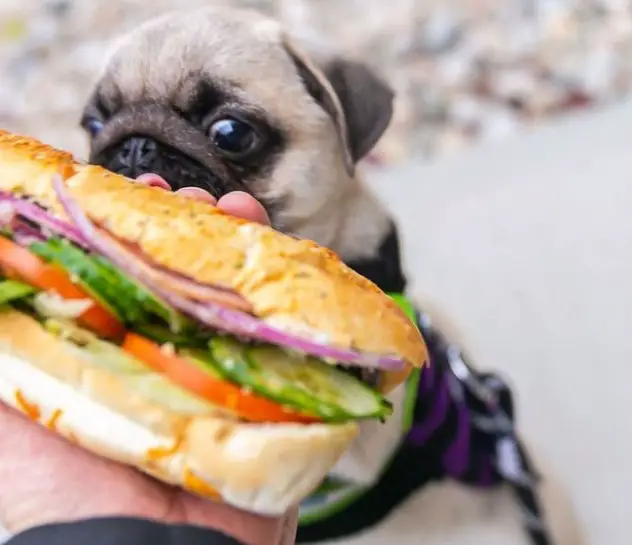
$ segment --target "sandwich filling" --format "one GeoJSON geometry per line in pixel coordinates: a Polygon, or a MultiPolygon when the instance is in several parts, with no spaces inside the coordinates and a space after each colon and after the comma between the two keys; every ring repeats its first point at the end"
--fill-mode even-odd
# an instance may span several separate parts
{"type": "Polygon", "coordinates": [[[71,222],[62,222],[34,203],[0,192],[0,310],[10,307],[33,316],[71,352],[94,364],[131,379],[140,394],[177,412],[201,414],[219,411],[245,421],[262,422],[332,423],[363,419],[385,419],[392,411],[391,405],[378,391],[377,383],[382,369],[397,369],[399,363],[395,357],[364,354],[294,337],[260,322],[248,312],[248,304],[236,293],[221,287],[200,285],[185,277],[160,269],[102,228],[91,223],[74,202],[60,179],[55,181],[56,192],[71,222]]]}

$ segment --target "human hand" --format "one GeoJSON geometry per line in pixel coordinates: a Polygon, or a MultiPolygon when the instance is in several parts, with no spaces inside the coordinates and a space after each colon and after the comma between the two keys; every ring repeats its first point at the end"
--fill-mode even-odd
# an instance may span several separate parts
{"type": "MultiPolygon", "coordinates": [[[[292,513],[283,518],[267,518],[244,512],[226,505],[203,500],[183,491],[156,481],[133,469],[95,456],[28,420],[20,414],[0,403],[0,484],[0,523],[13,533],[46,524],[91,518],[116,516],[148,518],[164,522],[191,524],[219,530],[248,545],[289,545],[295,542],[296,513],[292,513]]],[[[205,200],[234,215],[262,223],[269,223],[265,209],[249,195],[237,192],[226,195],[217,201],[203,190],[188,188],[180,191],[188,197],[205,200]]],[[[164,180],[154,175],[139,177],[139,182],[170,189],[164,180]]]]}

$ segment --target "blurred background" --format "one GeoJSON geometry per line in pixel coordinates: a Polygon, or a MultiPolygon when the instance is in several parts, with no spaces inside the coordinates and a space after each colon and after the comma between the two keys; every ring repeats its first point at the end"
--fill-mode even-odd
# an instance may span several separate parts
{"type": "MultiPolygon", "coordinates": [[[[520,424],[544,474],[548,511],[560,545],[630,545],[632,435],[628,421],[632,410],[632,347],[629,330],[632,318],[632,153],[632,0],[213,0],[218,3],[256,7],[281,19],[301,42],[366,61],[380,71],[397,91],[395,121],[368,160],[369,182],[393,211],[402,229],[405,260],[416,294],[430,299],[447,313],[481,368],[502,370],[516,388],[520,424]]],[[[85,156],[85,140],[78,128],[79,112],[111,38],[163,11],[208,5],[209,0],[0,0],[0,127],[30,135],[85,156]]],[[[514,503],[507,496],[477,495],[447,485],[424,491],[375,532],[349,540],[348,544],[453,545],[525,545],[514,503]]]]}
{"type": "MultiPolygon", "coordinates": [[[[632,9],[626,0],[233,0],[223,3],[256,7],[281,19],[303,41],[313,47],[328,48],[365,60],[382,72],[398,92],[396,117],[387,135],[371,158],[376,163],[400,162],[411,155],[426,159],[452,154],[481,141],[498,140],[580,110],[611,103],[625,97],[632,88],[632,9]]],[[[52,0],[0,0],[0,122],[2,126],[26,132],[61,146],[81,150],[84,143],[76,128],[77,111],[110,38],[145,19],[170,9],[183,9],[205,5],[206,0],[110,0],[106,1],[52,0]]]]}

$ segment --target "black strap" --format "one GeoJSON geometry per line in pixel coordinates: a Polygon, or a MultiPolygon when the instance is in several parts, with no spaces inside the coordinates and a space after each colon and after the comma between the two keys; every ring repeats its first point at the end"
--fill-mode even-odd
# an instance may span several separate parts
{"type": "Polygon", "coordinates": [[[68,523],[47,525],[34,528],[16,535],[7,541],[5,545],[243,545],[229,536],[214,530],[199,527],[184,525],[169,525],[149,520],[128,518],[100,518],[68,523]]]}
{"type": "MultiPolygon", "coordinates": [[[[450,342],[434,328],[429,315],[419,311],[418,321],[421,332],[428,341],[432,361],[438,363],[450,384],[452,398],[455,403],[461,403],[467,410],[472,430],[470,457],[474,460],[477,454],[488,455],[497,477],[512,489],[521,509],[524,528],[534,545],[553,545],[553,540],[544,518],[538,492],[539,476],[536,472],[516,429],[513,402],[510,388],[497,374],[476,372],[458,346],[450,342]]],[[[470,464],[469,470],[463,475],[446,475],[470,484],[481,484],[480,465],[470,464]]]]}
{"type": "MultiPolygon", "coordinates": [[[[341,538],[377,525],[413,493],[432,481],[450,478],[474,487],[510,486],[521,508],[524,527],[533,545],[554,545],[542,514],[537,490],[538,476],[518,436],[514,423],[515,417],[511,391],[507,384],[494,374],[479,373],[468,363],[459,348],[434,328],[428,314],[418,313],[418,322],[428,346],[431,366],[422,372],[412,428],[384,473],[376,484],[343,510],[322,519],[303,524],[299,527],[297,543],[308,543],[341,538]]],[[[419,528],[420,536],[423,542],[423,528],[419,528]]]]}
{"type": "Polygon", "coordinates": [[[385,293],[404,293],[406,286],[406,279],[403,271],[402,264],[399,236],[395,224],[392,222],[388,233],[380,245],[374,257],[368,259],[352,260],[347,262],[348,266],[380,287],[385,293]]]}

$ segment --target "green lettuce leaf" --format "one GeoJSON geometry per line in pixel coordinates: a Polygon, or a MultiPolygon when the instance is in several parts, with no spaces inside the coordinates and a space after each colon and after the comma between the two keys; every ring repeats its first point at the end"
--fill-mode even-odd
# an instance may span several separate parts
{"type": "Polygon", "coordinates": [[[100,256],[90,255],[66,240],[52,239],[45,242],[32,244],[29,249],[46,261],[60,266],[76,279],[87,292],[116,315],[125,323],[137,329],[151,324],[155,326],[157,320],[166,324],[168,328],[159,329],[165,336],[169,333],[183,333],[194,328],[193,323],[157,298],[145,288],[118,270],[107,260],[100,256]]]}

